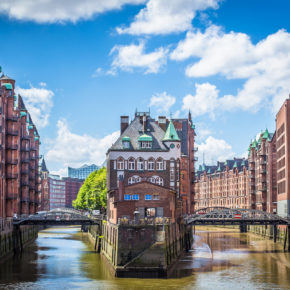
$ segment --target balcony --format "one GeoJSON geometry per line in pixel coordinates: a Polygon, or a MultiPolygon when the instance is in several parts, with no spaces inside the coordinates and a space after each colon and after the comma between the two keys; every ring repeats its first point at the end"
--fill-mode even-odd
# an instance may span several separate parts
{"type": "Polygon", "coordinates": [[[6,198],[6,199],[11,200],[19,198],[18,197],[18,193],[12,192],[8,192],[6,198]]]}
{"type": "Polygon", "coordinates": [[[193,152],[198,152],[198,147],[194,147],[193,152]]]}
{"type": "Polygon", "coordinates": [[[33,156],[29,158],[34,161],[38,159],[37,157],[33,156]]]}
{"type": "Polygon", "coordinates": [[[25,135],[20,137],[22,138],[20,139],[25,140],[30,140],[30,136],[29,135],[25,135]]]}
{"type": "Polygon", "coordinates": [[[31,174],[29,176],[29,180],[35,180],[35,175],[31,174]]]}
{"type": "Polygon", "coordinates": [[[6,176],[7,179],[17,179],[18,178],[18,174],[11,173],[7,173],[6,176]]]}
{"type": "Polygon", "coordinates": [[[14,122],[17,122],[18,120],[18,116],[12,115],[9,116],[9,114],[6,118],[6,120],[14,122]]]}
{"type": "Polygon", "coordinates": [[[194,157],[193,159],[194,161],[198,161],[198,157],[194,157]]]}
{"type": "Polygon", "coordinates": [[[7,129],[6,133],[8,134],[6,135],[17,136],[18,136],[19,132],[16,130],[11,129],[7,129]]]}
{"type": "Polygon", "coordinates": [[[29,202],[31,200],[27,197],[22,197],[21,200],[21,202],[29,202]]]}
{"type": "Polygon", "coordinates": [[[7,161],[6,159],[6,164],[11,165],[17,165],[18,163],[18,159],[8,159],[7,161]]]}
{"type": "Polygon", "coordinates": [[[18,145],[16,144],[17,145],[10,144],[9,146],[8,144],[6,148],[9,150],[18,150],[18,145]]]}
{"type": "Polygon", "coordinates": [[[31,149],[33,151],[37,151],[38,150],[36,146],[32,146],[31,149]]]}
{"type": "Polygon", "coordinates": [[[29,186],[30,191],[31,190],[35,190],[35,184],[30,183],[29,186]]]}
{"type": "Polygon", "coordinates": [[[24,179],[21,183],[21,186],[24,186],[22,187],[27,186],[25,187],[29,186],[29,181],[25,180],[24,179]]]}
{"type": "Polygon", "coordinates": [[[21,151],[25,152],[29,152],[30,150],[31,149],[24,146],[21,146],[21,151]]]}
{"type": "Polygon", "coordinates": [[[20,161],[23,163],[30,163],[30,158],[25,158],[20,161]]]}

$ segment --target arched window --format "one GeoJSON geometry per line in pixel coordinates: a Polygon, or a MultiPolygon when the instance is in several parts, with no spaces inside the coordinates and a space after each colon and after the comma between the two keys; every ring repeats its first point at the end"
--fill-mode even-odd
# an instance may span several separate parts
{"type": "Polygon", "coordinates": [[[148,169],[149,171],[153,171],[155,167],[155,163],[153,158],[150,158],[148,161],[148,169]]]}
{"type": "Polygon", "coordinates": [[[135,159],[133,158],[129,158],[128,163],[128,169],[131,170],[135,170],[135,159]]]}
{"type": "Polygon", "coordinates": [[[124,160],[122,157],[118,159],[117,162],[117,170],[124,170],[124,160]]]}
{"type": "Polygon", "coordinates": [[[133,176],[128,179],[128,184],[131,185],[132,184],[141,182],[141,180],[140,176],[135,175],[133,176]]]}
{"type": "Polygon", "coordinates": [[[160,177],[156,177],[156,184],[163,186],[163,179],[160,177]]]}
{"type": "Polygon", "coordinates": [[[142,158],[138,158],[137,161],[137,170],[144,170],[144,160],[142,158]]]}
{"type": "Polygon", "coordinates": [[[155,183],[155,179],[156,178],[152,177],[150,179],[149,177],[149,182],[154,183],[155,183]]]}
{"type": "Polygon", "coordinates": [[[164,166],[163,165],[163,159],[162,158],[158,158],[156,164],[156,169],[159,170],[163,170],[164,166]]]}

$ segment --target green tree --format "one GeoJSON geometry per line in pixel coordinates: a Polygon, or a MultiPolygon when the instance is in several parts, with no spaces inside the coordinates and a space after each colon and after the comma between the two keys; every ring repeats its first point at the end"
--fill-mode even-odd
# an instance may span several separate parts
{"type": "Polygon", "coordinates": [[[104,208],[106,208],[107,200],[106,201],[107,196],[106,177],[107,171],[105,167],[93,172],[87,177],[79,191],[77,197],[73,202],[73,207],[77,209],[88,210],[94,210],[104,208]]]}

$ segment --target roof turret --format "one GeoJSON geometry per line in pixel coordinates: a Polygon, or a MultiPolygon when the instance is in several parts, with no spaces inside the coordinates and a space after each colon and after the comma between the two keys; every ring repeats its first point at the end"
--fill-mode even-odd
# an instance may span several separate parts
{"type": "Polygon", "coordinates": [[[174,126],[173,122],[172,121],[171,119],[170,122],[167,128],[166,132],[162,141],[180,141],[180,138],[179,138],[174,126]]]}

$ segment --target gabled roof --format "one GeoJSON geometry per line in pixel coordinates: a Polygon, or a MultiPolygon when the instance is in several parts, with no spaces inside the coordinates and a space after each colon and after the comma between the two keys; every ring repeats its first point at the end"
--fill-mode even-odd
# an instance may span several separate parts
{"type": "Polygon", "coordinates": [[[173,123],[171,119],[170,122],[167,128],[166,132],[164,136],[163,141],[180,141],[180,139],[176,131],[173,123]]]}
{"type": "Polygon", "coordinates": [[[155,120],[149,117],[146,122],[146,128],[143,128],[143,124],[140,120],[140,116],[135,116],[134,120],[133,120],[117,140],[112,146],[109,150],[124,150],[122,141],[123,137],[130,138],[131,146],[131,150],[140,150],[139,137],[145,134],[152,138],[152,146],[149,150],[164,151],[169,151],[168,147],[162,142],[164,136],[164,132],[160,126],[155,122],[155,120]]]}

